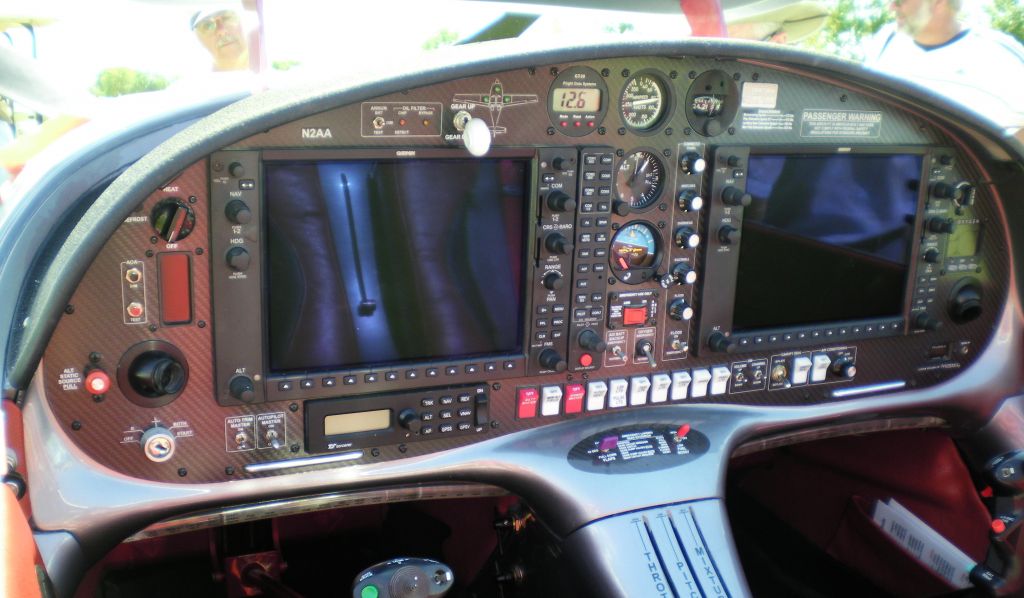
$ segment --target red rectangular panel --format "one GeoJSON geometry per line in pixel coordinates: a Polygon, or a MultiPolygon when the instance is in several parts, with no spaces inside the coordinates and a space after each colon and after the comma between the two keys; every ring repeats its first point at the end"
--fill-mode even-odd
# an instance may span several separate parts
{"type": "Polygon", "coordinates": [[[191,302],[191,281],[190,254],[185,252],[158,253],[159,293],[160,301],[161,319],[164,324],[185,324],[192,321],[191,302]]]}
{"type": "Polygon", "coordinates": [[[537,416],[537,408],[539,400],[539,391],[535,388],[522,388],[518,390],[517,411],[517,418],[522,419],[533,418],[537,416]]]}
{"type": "Polygon", "coordinates": [[[581,413],[584,399],[586,393],[585,387],[581,384],[567,384],[565,388],[566,395],[565,404],[565,413],[570,414],[581,413]]]}
{"type": "Polygon", "coordinates": [[[623,325],[636,325],[645,323],[647,318],[647,307],[627,307],[623,309],[623,325]]]}

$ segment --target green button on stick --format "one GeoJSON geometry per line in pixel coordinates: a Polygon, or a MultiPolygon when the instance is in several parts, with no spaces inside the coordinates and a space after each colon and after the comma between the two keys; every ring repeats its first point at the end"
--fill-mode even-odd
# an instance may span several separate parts
{"type": "Polygon", "coordinates": [[[361,598],[378,598],[379,594],[378,588],[374,585],[366,585],[361,591],[361,598]]]}

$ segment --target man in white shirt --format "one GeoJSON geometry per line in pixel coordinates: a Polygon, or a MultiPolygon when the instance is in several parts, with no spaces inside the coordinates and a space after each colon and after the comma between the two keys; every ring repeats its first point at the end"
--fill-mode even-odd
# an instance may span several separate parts
{"type": "Polygon", "coordinates": [[[1024,47],[1010,36],[994,31],[965,27],[957,18],[962,0],[892,0],[896,23],[885,26],[866,46],[866,66],[912,81],[948,97],[989,119],[1024,141],[1024,47]]]}

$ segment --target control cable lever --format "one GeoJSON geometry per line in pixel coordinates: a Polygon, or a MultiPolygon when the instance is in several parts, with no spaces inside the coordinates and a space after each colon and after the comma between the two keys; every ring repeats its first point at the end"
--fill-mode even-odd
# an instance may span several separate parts
{"type": "Polygon", "coordinates": [[[1016,450],[997,457],[988,464],[985,472],[994,489],[990,504],[993,517],[990,535],[990,546],[984,562],[976,565],[968,577],[974,585],[992,596],[1018,595],[1024,581],[1021,563],[1017,555],[1020,543],[1024,535],[1017,533],[1024,522],[1024,450],[1016,450]],[[1016,539],[1011,542],[1011,535],[1016,539]]]}

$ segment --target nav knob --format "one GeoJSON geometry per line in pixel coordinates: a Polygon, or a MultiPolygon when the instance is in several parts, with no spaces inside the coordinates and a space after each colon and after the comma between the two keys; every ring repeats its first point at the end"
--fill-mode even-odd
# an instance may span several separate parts
{"type": "Polygon", "coordinates": [[[713,332],[708,338],[708,345],[711,350],[717,352],[733,353],[735,350],[735,343],[721,332],[713,332]]]}
{"type": "Polygon", "coordinates": [[[228,250],[225,257],[228,267],[233,270],[239,272],[245,271],[249,268],[251,260],[251,256],[246,248],[242,247],[233,247],[228,250]]]}
{"type": "Polygon", "coordinates": [[[694,310],[688,304],[684,298],[677,298],[670,303],[669,310],[669,316],[673,319],[679,321],[688,321],[694,316],[694,310]]]}
{"type": "Polygon", "coordinates": [[[545,274],[542,279],[542,283],[544,287],[550,290],[558,290],[562,288],[564,280],[562,274],[557,271],[550,271],[545,274]]]}
{"type": "Polygon", "coordinates": [[[724,203],[730,206],[749,206],[753,200],[751,195],[736,187],[732,186],[727,186],[722,192],[721,196],[724,203]]]}
{"type": "Polygon", "coordinates": [[[247,403],[252,402],[256,397],[255,390],[252,379],[247,376],[239,375],[232,378],[229,383],[229,392],[231,396],[237,400],[247,403]]]}
{"type": "Polygon", "coordinates": [[[406,408],[401,411],[398,416],[398,421],[401,426],[412,433],[419,433],[422,427],[422,422],[417,411],[411,408],[406,408]]]}
{"type": "Polygon", "coordinates": [[[573,210],[577,203],[568,195],[561,191],[556,191],[551,192],[547,197],[547,204],[550,209],[555,212],[564,212],[573,210]]]}
{"type": "Polygon", "coordinates": [[[923,255],[923,260],[928,263],[937,263],[941,261],[941,254],[937,248],[928,248],[923,255]]]}
{"type": "Polygon", "coordinates": [[[545,369],[560,372],[564,371],[567,367],[567,361],[554,349],[549,348],[543,350],[538,357],[539,364],[545,369]]]}
{"type": "Polygon", "coordinates": [[[857,369],[853,360],[848,357],[844,357],[835,361],[832,366],[833,373],[838,377],[846,379],[852,379],[857,374],[857,369]]]}
{"type": "Polygon", "coordinates": [[[237,224],[246,224],[250,222],[252,218],[252,212],[245,202],[241,200],[235,199],[228,202],[225,208],[225,214],[228,220],[237,224]]]}
{"type": "Polygon", "coordinates": [[[573,247],[573,243],[558,232],[547,235],[545,239],[545,246],[551,253],[567,255],[572,253],[573,247]]]}
{"type": "Polygon", "coordinates": [[[926,220],[926,227],[928,231],[936,233],[947,234],[951,234],[955,229],[955,221],[951,218],[933,217],[926,220]]]}
{"type": "Polygon", "coordinates": [[[175,438],[172,432],[168,429],[162,426],[157,425],[150,428],[144,432],[140,440],[142,447],[147,458],[152,461],[158,463],[166,461],[172,457],[175,450],[175,438]]]}
{"type": "Polygon", "coordinates": [[[605,351],[607,347],[605,342],[596,332],[591,329],[585,329],[578,335],[578,344],[584,349],[600,353],[605,351]]]}
{"type": "Polygon", "coordinates": [[[930,331],[934,331],[940,329],[942,326],[942,322],[926,313],[927,312],[920,312],[915,317],[913,321],[913,325],[915,329],[930,331]]]}
{"type": "Polygon", "coordinates": [[[738,229],[729,225],[723,225],[718,231],[718,238],[721,244],[726,245],[730,245],[734,243],[738,240],[738,229]]]}
{"type": "Polygon", "coordinates": [[[677,204],[680,210],[689,212],[694,211],[699,211],[703,206],[703,199],[697,194],[695,190],[689,189],[680,192],[677,199],[677,204]]]}
{"type": "Polygon", "coordinates": [[[701,174],[706,168],[706,162],[699,153],[691,151],[683,154],[680,159],[680,168],[686,174],[690,175],[701,174]]]}
{"type": "Polygon", "coordinates": [[[681,226],[674,231],[674,241],[677,247],[688,249],[692,249],[698,247],[700,243],[700,237],[694,229],[688,226],[681,226]]]}

